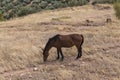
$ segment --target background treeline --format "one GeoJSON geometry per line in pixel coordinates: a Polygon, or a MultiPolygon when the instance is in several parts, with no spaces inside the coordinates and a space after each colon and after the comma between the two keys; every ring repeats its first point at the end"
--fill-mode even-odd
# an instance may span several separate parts
{"type": "Polygon", "coordinates": [[[88,1],[93,1],[92,5],[93,4],[98,4],[96,3],[103,4],[108,3],[113,4],[111,3],[119,2],[120,0],[90,0],[88,1]]]}
{"type": "MultiPolygon", "coordinates": [[[[0,0],[0,20],[10,19],[11,18],[18,17],[33,13],[44,10],[52,10],[54,9],[67,7],[78,6],[84,5],[88,3],[88,1],[92,1],[90,0],[0,0]]],[[[120,0],[94,0],[93,3],[93,4],[100,3],[113,3],[117,1],[120,1],[120,0]]]]}
{"type": "Polygon", "coordinates": [[[50,10],[60,8],[66,7],[71,6],[69,7],[83,5],[87,3],[87,0],[0,0],[0,12],[1,16],[2,16],[6,19],[8,19],[16,17],[22,16],[33,13],[44,10],[48,10],[48,9],[50,10]]]}
{"type": "Polygon", "coordinates": [[[118,2],[114,4],[115,13],[117,18],[120,19],[120,2],[118,2]]]}

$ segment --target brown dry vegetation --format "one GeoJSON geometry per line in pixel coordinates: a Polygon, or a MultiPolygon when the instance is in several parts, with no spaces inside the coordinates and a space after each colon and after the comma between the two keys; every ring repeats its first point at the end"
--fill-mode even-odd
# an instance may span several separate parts
{"type": "Polygon", "coordinates": [[[120,78],[120,21],[118,21],[115,17],[113,8],[99,10],[93,6],[87,5],[87,6],[68,8],[55,10],[53,11],[46,11],[26,16],[27,17],[18,18],[9,21],[3,22],[0,23],[0,80],[55,80],[119,80],[120,78]],[[81,59],[77,60],[74,59],[77,55],[77,51],[75,47],[70,48],[66,49],[62,49],[65,56],[65,58],[63,62],[57,61],[55,61],[56,57],[56,49],[52,48],[51,52],[50,50],[50,55],[47,63],[43,63],[42,57],[42,53],[41,46],[43,49],[46,43],[49,38],[56,34],[70,34],[72,33],[76,33],[83,34],[85,38],[85,41],[83,47],[83,55],[81,59]],[[109,23],[106,23],[106,18],[111,18],[113,22],[109,23]],[[90,23],[86,22],[86,20],[90,20],[90,23]]]}

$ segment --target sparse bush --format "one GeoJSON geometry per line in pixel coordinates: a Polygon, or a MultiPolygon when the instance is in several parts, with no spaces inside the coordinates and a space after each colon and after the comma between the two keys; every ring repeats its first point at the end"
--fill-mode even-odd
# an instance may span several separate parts
{"type": "Polygon", "coordinates": [[[14,18],[14,14],[15,15],[13,11],[9,11],[11,12],[8,12],[8,19],[13,18],[14,18]]]}
{"type": "Polygon", "coordinates": [[[70,7],[75,6],[79,6],[83,5],[87,3],[87,0],[72,0],[68,1],[68,6],[72,6],[70,7]]]}
{"type": "Polygon", "coordinates": [[[60,1],[55,1],[52,3],[54,8],[57,9],[55,8],[60,8],[64,7],[64,4],[60,1]]]}
{"type": "Polygon", "coordinates": [[[62,8],[65,7],[69,7],[83,5],[87,3],[87,0],[0,0],[0,9],[3,9],[1,10],[4,14],[3,16],[7,19],[13,18],[18,16],[22,16],[36,12],[43,10],[49,9],[53,10],[52,9],[62,8]]]}
{"type": "Polygon", "coordinates": [[[8,4],[4,6],[4,7],[6,11],[7,11],[13,8],[15,6],[11,3],[8,4]]]}
{"type": "Polygon", "coordinates": [[[78,0],[78,4],[76,5],[83,5],[87,4],[88,1],[86,0],[78,0]]]}
{"type": "Polygon", "coordinates": [[[7,3],[9,3],[13,0],[6,0],[7,3]]]}
{"type": "Polygon", "coordinates": [[[0,0],[1,3],[3,0],[0,0]]]}
{"type": "Polygon", "coordinates": [[[44,9],[47,7],[48,3],[46,1],[42,1],[40,4],[40,6],[43,10],[44,9]]]}
{"type": "Polygon", "coordinates": [[[120,18],[120,2],[116,2],[114,5],[114,8],[116,13],[115,13],[119,20],[120,18]]]}
{"type": "Polygon", "coordinates": [[[109,4],[114,3],[120,1],[120,0],[94,0],[93,2],[94,4],[99,3],[103,4],[104,3],[111,3],[109,4]]]}
{"type": "Polygon", "coordinates": [[[22,0],[26,3],[29,4],[31,1],[32,0],[22,0]]]}
{"type": "Polygon", "coordinates": [[[28,14],[30,14],[36,12],[33,8],[27,7],[24,7],[20,8],[20,9],[18,13],[18,16],[24,16],[28,14]]]}
{"type": "Polygon", "coordinates": [[[30,7],[36,12],[41,11],[41,9],[40,5],[34,4],[33,4],[28,7],[30,7]]]}
{"type": "Polygon", "coordinates": [[[14,2],[12,2],[14,6],[17,6],[23,4],[19,1],[17,0],[14,2]]]}
{"type": "Polygon", "coordinates": [[[42,1],[40,0],[33,0],[33,3],[40,3],[42,1]]]}
{"type": "Polygon", "coordinates": [[[50,9],[51,10],[55,9],[53,5],[52,4],[48,4],[48,7],[47,5],[46,9],[50,9]]]}
{"type": "Polygon", "coordinates": [[[3,21],[4,19],[2,12],[0,10],[0,21],[3,21]]]}

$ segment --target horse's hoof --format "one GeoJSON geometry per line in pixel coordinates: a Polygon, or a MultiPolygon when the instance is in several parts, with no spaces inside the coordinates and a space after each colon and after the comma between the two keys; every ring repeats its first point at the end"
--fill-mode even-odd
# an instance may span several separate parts
{"type": "Polygon", "coordinates": [[[59,60],[59,58],[56,58],[56,60],[59,60]]]}
{"type": "Polygon", "coordinates": [[[74,60],[77,60],[81,57],[78,57],[74,60]]]}
{"type": "Polygon", "coordinates": [[[63,60],[64,59],[60,59],[61,63],[63,60]]]}

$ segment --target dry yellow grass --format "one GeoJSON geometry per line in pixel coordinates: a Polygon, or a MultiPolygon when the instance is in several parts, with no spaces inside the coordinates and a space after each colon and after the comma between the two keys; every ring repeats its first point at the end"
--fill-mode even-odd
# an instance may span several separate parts
{"type": "Polygon", "coordinates": [[[1,76],[2,76],[9,80],[9,79],[16,80],[43,80],[41,79],[48,80],[101,80],[119,80],[120,78],[120,63],[119,65],[120,59],[120,45],[119,47],[120,41],[120,25],[119,21],[115,18],[113,8],[112,8],[108,10],[99,10],[90,5],[88,6],[87,4],[87,6],[68,8],[55,10],[53,11],[46,11],[26,16],[27,17],[16,18],[16,19],[0,23],[0,70],[1,76]],[[50,55],[48,59],[48,63],[44,64],[41,63],[43,63],[42,58],[42,51],[40,47],[44,48],[45,45],[48,39],[54,35],[59,33],[60,34],[67,34],[76,33],[83,34],[85,38],[85,41],[83,47],[83,57],[79,60],[74,60],[77,55],[77,51],[75,47],[66,49],[63,49],[64,54],[66,59],[62,62],[57,61],[53,61],[56,57],[56,49],[53,48],[50,52],[50,55]],[[90,26],[86,26],[82,24],[86,24],[86,20],[89,20],[95,22],[93,23],[98,24],[100,25],[94,26],[95,25],[90,26]],[[107,18],[111,18],[112,19],[112,23],[105,23],[105,22],[107,18]],[[35,72],[31,69],[31,68],[36,66],[39,70],[35,72]]]}

